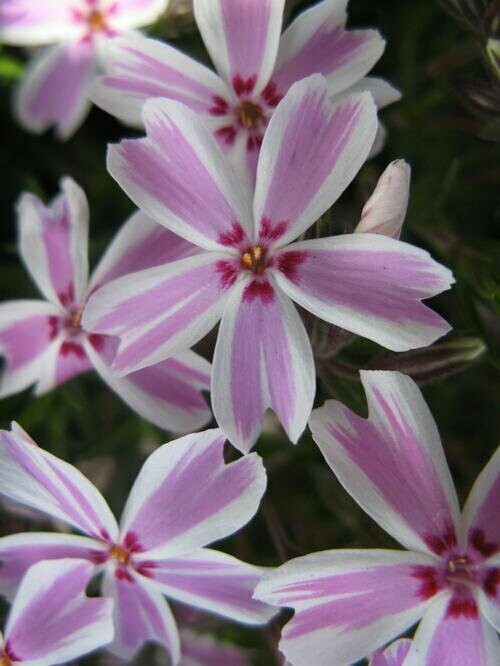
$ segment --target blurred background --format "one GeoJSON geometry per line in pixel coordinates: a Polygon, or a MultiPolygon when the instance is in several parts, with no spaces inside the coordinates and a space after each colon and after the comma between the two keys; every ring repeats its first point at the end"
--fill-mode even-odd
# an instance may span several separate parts
{"type": "MultiPolygon", "coordinates": [[[[413,166],[410,204],[402,238],[430,251],[436,259],[453,269],[457,282],[452,290],[435,299],[432,305],[453,325],[453,331],[431,349],[396,356],[366,341],[344,339],[338,331],[308,320],[319,368],[317,406],[333,396],[365,415],[366,407],[357,372],[360,367],[399,369],[418,379],[436,420],[461,500],[499,443],[500,295],[500,196],[500,2],[484,0],[421,0],[417,2],[350,0],[349,26],[378,28],[388,41],[385,53],[372,73],[386,78],[401,90],[404,98],[381,113],[389,134],[383,151],[365,165],[356,180],[321,223],[320,233],[344,233],[352,229],[381,172],[391,160],[403,157],[413,166]]],[[[58,142],[51,133],[36,138],[16,125],[11,114],[11,92],[24,67],[25,55],[21,49],[0,49],[1,186],[0,191],[0,300],[38,297],[17,256],[14,205],[21,191],[28,190],[48,199],[55,195],[62,175],[71,175],[87,192],[91,210],[90,241],[92,266],[134,207],[105,169],[106,144],[135,134],[95,107],[81,129],[67,143],[58,142]]],[[[258,515],[242,532],[216,546],[255,564],[274,566],[292,557],[335,547],[392,547],[396,545],[357,506],[341,488],[306,432],[295,448],[270,416],[257,446],[268,470],[269,488],[258,515]]],[[[37,400],[27,391],[0,402],[0,427],[6,427],[16,419],[42,446],[80,467],[100,488],[118,515],[145,455],[172,437],[135,416],[94,374],[83,375],[37,400]]],[[[250,650],[247,655],[253,664],[280,664],[276,643],[283,617],[264,631],[250,630],[211,618],[188,615],[179,608],[184,623],[250,650]]],[[[149,31],[203,62],[210,62],[190,14],[189,2],[180,1],[149,31]]],[[[4,534],[33,529],[51,529],[50,525],[20,513],[1,511],[0,528],[4,534]]],[[[142,664],[169,664],[164,655],[145,652],[136,661],[142,664]]],[[[288,2],[287,20],[314,2],[288,2]]],[[[214,337],[200,343],[197,349],[210,358],[214,337]]],[[[78,663],[112,663],[98,654],[78,663]]],[[[234,658],[229,655],[223,662],[231,666],[234,658]]]]}

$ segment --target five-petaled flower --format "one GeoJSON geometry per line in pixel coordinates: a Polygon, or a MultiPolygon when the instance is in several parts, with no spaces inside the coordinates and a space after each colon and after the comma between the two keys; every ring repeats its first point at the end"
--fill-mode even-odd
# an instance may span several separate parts
{"type": "Polygon", "coordinates": [[[66,177],[61,183],[62,193],[47,207],[33,194],[22,195],[18,208],[20,225],[20,253],[32,278],[47,300],[19,300],[0,304],[0,354],[6,358],[6,364],[0,382],[0,398],[24,389],[36,382],[38,395],[93,367],[108,385],[133,409],[158,426],[176,432],[186,432],[200,428],[210,419],[210,412],[201,391],[208,390],[210,381],[210,364],[192,351],[187,351],[160,364],[122,378],[116,377],[109,368],[118,343],[116,338],[95,334],[81,325],[82,312],[89,294],[118,276],[195,254],[198,248],[156,224],[140,213],[133,215],[117,234],[92,276],[88,280],[88,204],[84,193],[74,181],[66,177]]]}
{"type": "Polygon", "coordinates": [[[205,546],[231,534],[247,523],[256,512],[266,485],[266,474],[259,455],[253,454],[226,465],[223,458],[224,437],[219,430],[211,430],[174,440],[156,450],[146,461],[132,488],[119,526],[101,494],[77,469],[39,448],[16,423],[11,432],[0,431],[0,494],[65,522],[87,536],[33,532],[0,538],[0,593],[10,596],[26,570],[33,562],[70,557],[84,559],[93,564],[95,573],[103,571],[102,594],[114,599],[115,642],[108,648],[122,658],[129,658],[148,640],[157,641],[169,651],[173,664],[179,664],[180,652],[178,631],[165,596],[246,624],[264,624],[273,614],[273,608],[252,599],[252,592],[263,573],[262,569],[205,546]]]}
{"type": "Polygon", "coordinates": [[[411,552],[384,550],[334,550],[312,554],[288,562],[267,575],[256,589],[256,598],[295,609],[295,617],[284,627],[280,648],[295,666],[329,666],[333,654],[337,666],[356,662],[422,619],[403,665],[408,666],[471,666],[491,666],[498,664],[499,646],[496,631],[500,630],[500,448],[495,453],[474,484],[462,514],[434,420],[415,382],[400,373],[361,371],[361,376],[368,400],[369,418],[363,419],[338,402],[330,401],[313,413],[310,423],[315,441],[343,486],[370,516],[411,552]]]}
{"type": "Polygon", "coordinates": [[[420,302],[448,288],[453,280],[450,271],[433,261],[426,252],[381,234],[361,233],[292,243],[330,207],[354,177],[369,153],[377,128],[376,108],[369,93],[354,94],[340,103],[331,103],[324,77],[316,75],[294,85],[276,109],[266,132],[258,164],[255,195],[238,181],[208,128],[186,107],[172,100],[150,100],[143,106],[147,138],[125,141],[110,148],[107,168],[143,212],[204,250],[197,256],[125,277],[106,285],[90,298],[82,318],[86,328],[122,338],[113,367],[124,374],[157,362],[200,339],[222,318],[215,350],[212,377],[212,406],[220,427],[238,449],[248,452],[259,434],[262,416],[269,406],[275,411],[292,441],[296,442],[309,418],[315,392],[315,370],[310,342],[292,299],[318,317],[398,351],[427,345],[448,331],[448,323],[420,302]]]}
{"type": "Polygon", "coordinates": [[[85,596],[85,590],[93,574],[93,566],[83,559],[59,559],[54,561],[40,562],[30,567],[21,580],[8,617],[4,637],[0,632],[0,666],[50,666],[70,662],[111,642],[114,636],[113,615],[113,602],[109,599],[90,599],[85,596]]]}
{"type": "Polygon", "coordinates": [[[54,124],[60,138],[66,138],[74,132],[83,120],[90,106],[89,88],[97,73],[98,64],[102,60],[105,44],[117,35],[153,22],[167,6],[168,0],[3,0],[0,4],[0,42],[27,47],[49,45],[35,58],[17,91],[16,108],[19,121],[27,128],[35,132],[41,132],[54,124]]]}
{"type": "Polygon", "coordinates": [[[156,40],[121,38],[114,41],[106,52],[107,75],[98,80],[93,89],[92,96],[96,104],[128,123],[139,126],[142,122],[141,107],[148,98],[166,97],[184,103],[206,121],[242,177],[253,179],[265,129],[278,103],[294,83],[315,73],[323,74],[327,78],[329,94],[337,97],[346,95],[353,91],[371,90],[379,108],[399,99],[399,93],[385,81],[375,78],[364,78],[382,54],[385,42],[376,30],[345,30],[347,0],[324,0],[299,16],[281,36],[284,0],[194,0],[196,22],[219,75],[173,48],[156,40]]]}

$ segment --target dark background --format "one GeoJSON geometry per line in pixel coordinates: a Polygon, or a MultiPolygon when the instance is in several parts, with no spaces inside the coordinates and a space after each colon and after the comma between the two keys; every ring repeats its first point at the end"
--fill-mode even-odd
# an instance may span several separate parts
{"type": "MultiPolygon", "coordinates": [[[[435,299],[433,305],[455,328],[435,353],[443,367],[423,389],[439,428],[462,502],[474,480],[498,444],[500,413],[498,408],[499,326],[500,303],[498,246],[500,173],[498,136],[499,79],[485,55],[486,37],[493,32],[486,17],[494,3],[476,1],[477,13],[469,22],[459,21],[460,1],[447,3],[457,9],[454,16],[436,1],[350,0],[350,27],[378,27],[387,39],[386,51],[373,73],[389,79],[403,91],[403,99],[381,113],[389,134],[383,153],[367,163],[327,220],[337,234],[352,227],[383,168],[393,159],[403,157],[413,166],[412,190],[403,239],[430,250],[436,258],[453,269],[458,282],[451,291],[435,299]],[[472,363],[457,357],[457,349],[484,346],[484,352],[472,363]]],[[[18,259],[16,248],[16,223],[13,206],[21,191],[28,190],[48,199],[56,193],[60,177],[69,174],[87,191],[91,209],[90,246],[92,266],[133,208],[126,196],[106,172],[104,160],[106,144],[134,133],[94,107],[83,127],[67,143],[60,143],[50,133],[35,138],[18,127],[11,116],[10,97],[25,56],[20,49],[0,50],[0,125],[2,134],[0,164],[0,299],[37,297],[18,259]]],[[[287,442],[281,430],[270,420],[257,446],[269,473],[269,488],[259,514],[243,531],[219,546],[253,563],[273,566],[291,557],[334,547],[394,547],[389,537],[360,510],[338,484],[307,433],[296,448],[287,442]]],[[[28,391],[0,402],[0,427],[7,427],[14,418],[44,447],[69,461],[83,466],[102,488],[113,509],[119,511],[146,453],[170,437],[137,417],[92,374],[79,377],[38,400],[28,391]]],[[[364,401],[355,367],[405,367],[409,360],[388,355],[374,344],[356,341],[329,365],[324,360],[318,386],[317,405],[332,395],[365,413],[364,401]]],[[[277,664],[273,644],[279,625],[264,631],[250,631],[228,623],[208,622],[222,638],[256,649],[256,664],[277,664]]],[[[150,32],[169,39],[183,51],[208,62],[201,40],[190,21],[162,20],[150,32]]],[[[2,533],[41,528],[25,518],[4,513],[0,515],[2,533]]],[[[429,354],[411,360],[419,377],[429,377],[429,354]]],[[[314,3],[297,2],[292,13],[314,3]]],[[[200,346],[210,355],[211,339],[200,346]]],[[[153,663],[145,655],[139,663],[153,663]]]]}

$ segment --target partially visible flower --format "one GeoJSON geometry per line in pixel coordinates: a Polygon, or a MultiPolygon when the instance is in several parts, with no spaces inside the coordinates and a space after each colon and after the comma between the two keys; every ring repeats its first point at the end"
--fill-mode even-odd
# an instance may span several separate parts
{"type": "Polygon", "coordinates": [[[148,640],[159,643],[169,652],[174,665],[180,664],[180,641],[175,621],[164,596],[249,625],[263,624],[273,615],[273,609],[252,599],[252,592],[263,573],[262,569],[205,546],[238,530],[255,514],[266,485],[266,475],[260,457],[253,454],[226,465],[223,456],[224,438],[218,429],[177,439],[162,446],[147,459],[132,488],[119,526],[101,494],[77,469],[38,447],[20,427],[14,424],[12,432],[0,431],[0,492],[11,499],[65,521],[84,535],[41,533],[16,534],[0,539],[0,591],[8,597],[33,562],[69,557],[85,559],[94,566],[94,573],[103,572],[102,594],[114,599],[115,641],[108,649],[127,660],[148,640]]]}
{"type": "Polygon", "coordinates": [[[142,126],[141,107],[148,98],[165,97],[182,102],[203,117],[241,175],[252,180],[255,176],[258,156],[265,129],[278,103],[294,83],[315,73],[323,74],[327,79],[329,95],[344,97],[354,91],[370,90],[380,108],[399,99],[400,93],[382,79],[364,78],[383,53],[385,42],[376,30],[345,30],[347,0],[324,0],[300,15],[281,36],[284,0],[193,0],[197,24],[218,74],[166,44],[150,39],[119,39],[110,44],[106,59],[107,74],[93,88],[92,96],[96,104],[129,124],[142,126]]]}
{"type": "Polygon", "coordinates": [[[376,108],[369,93],[355,94],[336,104],[330,101],[325,78],[317,74],[293,85],[276,110],[267,129],[260,155],[255,189],[242,187],[210,132],[194,112],[172,100],[150,100],[143,106],[147,138],[125,141],[109,149],[108,170],[137,205],[153,219],[201,247],[201,255],[113,281],[91,297],[83,314],[83,324],[91,330],[121,337],[113,368],[124,374],[159,361],[205,336],[221,318],[212,374],[212,404],[217,421],[232,443],[243,451],[249,451],[259,434],[263,415],[267,408],[273,408],[292,441],[296,443],[310,416],[316,384],[311,344],[292,300],[320,318],[397,351],[428,345],[449,330],[448,323],[420,302],[447,289],[453,281],[450,271],[432,260],[426,252],[383,235],[362,233],[292,243],[342,194],[367,157],[377,129],[376,108]]]}
{"type": "Polygon", "coordinates": [[[374,191],[362,210],[361,219],[354,232],[377,233],[399,239],[403,223],[406,215],[409,197],[411,170],[407,162],[401,159],[390,163],[381,176],[374,191]]]}
{"type": "Polygon", "coordinates": [[[98,64],[102,61],[103,47],[111,38],[152,22],[165,10],[169,0],[3,0],[0,4],[0,42],[20,46],[32,46],[51,45],[41,51],[29,67],[17,93],[16,112],[20,123],[33,132],[41,132],[54,125],[60,138],[67,138],[79,127],[90,107],[89,88],[97,73],[98,64]]]}
{"type": "Polygon", "coordinates": [[[399,639],[384,649],[376,652],[372,657],[369,663],[369,666],[404,666],[405,659],[410,649],[412,642],[410,639],[399,639]]]}
{"type": "Polygon", "coordinates": [[[40,562],[29,568],[21,580],[7,620],[4,638],[0,632],[0,666],[50,666],[69,662],[112,642],[114,633],[113,622],[113,602],[107,599],[92,599],[85,596],[85,590],[93,573],[93,566],[82,559],[60,559],[49,562],[40,562]]]}
{"type": "Polygon", "coordinates": [[[369,416],[365,420],[338,402],[330,401],[313,413],[310,424],[315,441],[340,482],[365,511],[409,550],[331,550],[294,559],[266,575],[256,590],[255,597],[267,602],[295,609],[295,615],[283,630],[280,649],[295,666],[330,666],[334,654],[336,666],[346,665],[361,659],[421,621],[403,665],[408,666],[493,666],[500,662],[500,649],[496,631],[500,630],[500,447],[495,453],[474,484],[462,514],[434,420],[415,382],[400,373],[361,371],[361,376],[368,402],[369,416]]]}
{"type": "Polygon", "coordinates": [[[210,412],[201,391],[208,390],[210,382],[210,364],[192,351],[187,351],[145,370],[120,379],[109,370],[119,341],[115,338],[96,334],[81,324],[82,311],[89,295],[102,285],[120,276],[192,255],[199,249],[159,226],[140,213],[133,215],[117,234],[89,280],[88,273],[88,203],[83,191],[72,179],[64,178],[61,184],[62,193],[47,207],[33,194],[23,194],[18,206],[20,229],[20,254],[31,276],[46,300],[21,300],[0,303],[0,355],[5,357],[6,363],[0,382],[0,398],[25,389],[36,381],[36,393],[40,395],[83,372],[94,368],[102,378],[133,410],[160,427],[176,432],[186,432],[200,428],[210,419],[210,412]]]}

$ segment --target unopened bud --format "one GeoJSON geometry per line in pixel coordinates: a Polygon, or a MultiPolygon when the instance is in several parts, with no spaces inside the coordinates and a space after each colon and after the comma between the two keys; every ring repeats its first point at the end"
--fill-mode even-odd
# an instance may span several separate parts
{"type": "Polygon", "coordinates": [[[379,179],[374,191],[362,210],[361,219],[355,230],[356,233],[376,233],[399,239],[408,204],[411,170],[409,164],[401,159],[389,164],[379,179]]]}

